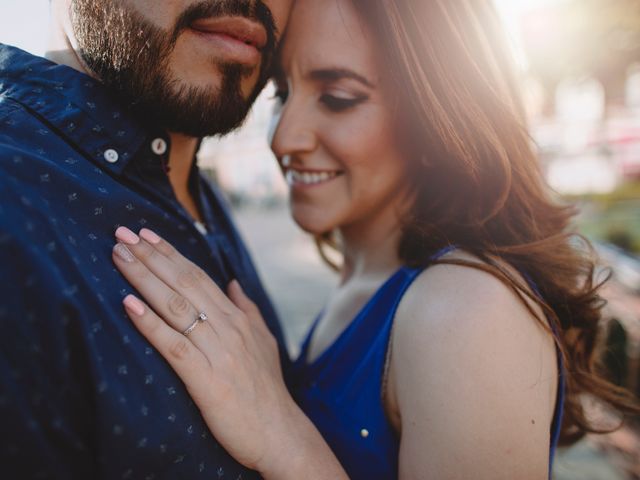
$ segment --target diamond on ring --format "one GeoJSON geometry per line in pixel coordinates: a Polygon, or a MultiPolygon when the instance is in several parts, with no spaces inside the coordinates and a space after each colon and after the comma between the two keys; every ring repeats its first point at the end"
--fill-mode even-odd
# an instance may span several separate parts
{"type": "Polygon", "coordinates": [[[200,312],[197,317],[195,321],[185,330],[182,332],[184,336],[189,336],[195,329],[199,324],[208,320],[208,316],[204,312],[200,312]]]}

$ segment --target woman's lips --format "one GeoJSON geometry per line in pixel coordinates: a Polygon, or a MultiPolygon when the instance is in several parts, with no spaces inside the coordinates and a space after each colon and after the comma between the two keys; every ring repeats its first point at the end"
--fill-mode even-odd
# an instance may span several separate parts
{"type": "Polygon", "coordinates": [[[241,17],[224,17],[222,18],[203,19],[195,22],[190,25],[191,30],[201,38],[208,42],[216,49],[216,53],[229,60],[248,65],[257,65],[261,60],[261,50],[267,44],[267,34],[265,29],[259,24],[241,17]]]}
{"type": "Polygon", "coordinates": [[[285,170],[285,178],[290,187],[299,186],[313,186],[322,184],[330,181],[343,174],[343,172],[335,170],[317,171],[306,171],[289,168],[285,170]]]}

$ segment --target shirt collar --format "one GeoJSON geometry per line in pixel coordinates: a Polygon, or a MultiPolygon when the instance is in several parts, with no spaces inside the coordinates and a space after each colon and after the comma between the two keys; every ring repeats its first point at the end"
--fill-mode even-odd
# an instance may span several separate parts
{"type": "Polygon", "coordinates": [[[126,108],[121,101],[98,81],[83,73],[64,65],[60,65],[13,47],[0,44],[0,102],[4,96],[15,100],[40,117],[63,136],[70,139],[73,144],[101,168],[120,175],[142,147],[153,150],[153,141],[162,138],[168,144],[168,135],[159,129],[145,128],[126,108]]]}

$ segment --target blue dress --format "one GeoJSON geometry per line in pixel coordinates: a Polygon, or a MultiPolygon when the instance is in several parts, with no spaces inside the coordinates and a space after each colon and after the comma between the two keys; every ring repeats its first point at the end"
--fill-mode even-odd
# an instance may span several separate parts
{"type": "MultiPolygon", "coordinates": [[[[383,284],[334,343],[313,362],[307,363],[308,352],[312,335],[318,322],[314,324],[302,347],[300,356],[293,366],[293,378],[292,393],[303,410],[319,430],[352,480],[395,480],[398,474],[399,438],[386,416],[381,392],[386,359],[395,312],[405,292],[422,270],[402,267],[383,284]]],[[[559,376],[558,393],[553,422],[551,429],[550,471],[560,431],[564,390],[564,380],[561,372],[559,376]]],[[[434,259],[453,249],[449,248],[435,254],[434,259]]]]}

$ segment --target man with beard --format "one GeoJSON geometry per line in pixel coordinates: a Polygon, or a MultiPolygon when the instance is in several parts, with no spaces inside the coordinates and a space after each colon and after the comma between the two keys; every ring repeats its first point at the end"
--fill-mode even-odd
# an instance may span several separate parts
{"type": "MultiPolygon", "coordinates": [[[[136,331],[124,313],[121,302],[131,288],[112,267],[113,232],[121,225],[136,231],[146,226],[159,231],[224,288],[235,277],[256,302],[278,339],[283,340],[277,321],[249,258],[217,192],[202,180],[194,160],[200,137],[229,132],[239,125],[262,87],[292,0],[52,0],[53,30],[47,60],[8,46],[0,46],[0,343],[0,418],[3,434],[0,458],[3,478],[131,478],[140,479],[253,478],[258,475],[237,464],[213,439],[182,384],[165,362],[136,331]]],[[[185,307],[180,298],[167,298],[167,312],[185,307]]]]}

